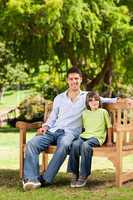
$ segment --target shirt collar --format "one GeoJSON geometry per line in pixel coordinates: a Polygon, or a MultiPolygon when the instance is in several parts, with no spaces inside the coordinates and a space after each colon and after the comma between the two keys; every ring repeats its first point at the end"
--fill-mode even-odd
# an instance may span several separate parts
{"type": "MultiPolygon", "coordinates": [[[[80,90],[80,92],[77,98],[75,99],[77,99],[76,102],[78,100],[80,96],[84,95],[88,92],[80,90]]],[[[67,89],[63,94],[63,95],[67,100],[68,98],[67,94],[68,90],[67,89]]],[[[73,104],[75,102],[74,100],[73,104]]]]}
{"type": "MultiPolygon", "coordinates": [[[[85,91],[80,90],[79,96],[80,95],[82,95],[88,93],[85,91]]],[[[66,98],[67,94],[68,90],[67,89],[64,93],[63,91],[63,94],[66,98]]]]}

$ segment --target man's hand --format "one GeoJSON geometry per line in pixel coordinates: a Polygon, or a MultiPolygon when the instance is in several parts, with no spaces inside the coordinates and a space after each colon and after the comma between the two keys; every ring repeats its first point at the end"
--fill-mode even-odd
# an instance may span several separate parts
{"type": "Polygon", "coordinates": [[[127,98],[121,97],[117,97],[117,103],[121,103],[127,101],[127,98]]]}
{"type": "Polygon", "coordinates": [[[118,97],[117,100],[118,103],[123,103],[124,102],[128,104],[129,106],[133,106],[133,99],[131,98],[122,98],[118,97]]]}
{"type": "Polygon", "coordinates": [[[109,147],[112,147],[113,145],[113,143],[112,142],[108,142],[105,144],[109,147]]]}
{"type": "Polygon", "coordinates": [[[36,135],[36,136],[45,134],[47,131],[48,130],[48,126],[44,126],[44,127],[38,129],[36,135]]]}
{"type": "Polygon", "coordinates": [[[128,105],[133,106],[133,99],[128,98],[127,100],[128,104],[128,105]]]}

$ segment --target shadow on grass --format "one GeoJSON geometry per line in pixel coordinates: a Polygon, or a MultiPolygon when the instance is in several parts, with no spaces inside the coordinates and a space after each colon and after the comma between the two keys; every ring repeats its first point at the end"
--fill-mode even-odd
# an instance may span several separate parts
{"type": "MultiPolygon", "coordinates": [[[[88,176],[88,181],[85,187],[84,186],[84,190],[85,188],[90,190],[94,190],[99,188],[100,190],[100,188],[111,187],[115,186],[115,174],[112,170],[108,169],[106,170],[97,170],[93,171],[91,176],[89,178],[88,176]]],[[[66,173],[59,173],[54,182],[56,187],[69,186],[70,186],[70,184],[71,176],[66,173]]]]}
{"type": "Polygon", "coordinates": [[[18,170],[3,169],[0,169],[0,187],[14,188],[19,187],[20,183],[19,174],[18,170]]]}
{"type": "Polygon", "coordinates": [[[4,95],[5,96],[9,96],[13,94],[15,92],[13,91],[6,91],[4,95]]]}
{"type": "MultiPolygon", "coordinates": [[[[19,129],[18,128],[10,127],[2,127],[4,128],[0,128],[0,133],[19,133],[19,129]]],[[[31,129],[29,130],[27,131],[29,132],[35,132],[35,129],[31,129]]]]}
{"type": "Polygon", "coordinates": [[[113,170],[107,169],[103,169],[101,170],[97,170],[93,171],[92,175],[91,176],[88,180],[87,186],[88,186],[90,190],[103,188],[107,187],[111,187],[115,186],[115,172],[114,174],[113,170]]]}
{"type": "Polygon", "coordinates": [[[18,133],[20,131],[16,128],[12,127],[3,127],[1,128],[0,129],[0,133],[18,133]]]}
{"type": "MultiPolygon", "coordinates": [[[[107,170],[95,170],[92,174],[90,178],[88,178],[88,181],[86,186],[84,189],[94,190],[97,189],[108,187],[113,187],[115,184],[115,180],[114,173],[107,170]]],[[[18,170],[4,169],[0,169],[0,187],[12,188],[21,187],[21,182],[19,177],[19,173],[18,170]]],[[[70,187],[70,183],[71,177],[68,173],[58,173],[58,174],[55,179],[53,184],[49,187],[58,188],[60,188],[65,186],[70,187]]]]}

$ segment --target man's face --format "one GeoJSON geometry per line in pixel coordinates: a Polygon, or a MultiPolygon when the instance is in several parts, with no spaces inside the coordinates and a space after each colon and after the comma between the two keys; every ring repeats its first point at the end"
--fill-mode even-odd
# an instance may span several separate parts
{"type": "Polygon", "coordinates": [[[67,82],[69,86],[69,89],[75,91],[79,90],[80,88],[80,87],[82,80],[81,76],[77,73],[70,73],[67,78],[67,82]]]}

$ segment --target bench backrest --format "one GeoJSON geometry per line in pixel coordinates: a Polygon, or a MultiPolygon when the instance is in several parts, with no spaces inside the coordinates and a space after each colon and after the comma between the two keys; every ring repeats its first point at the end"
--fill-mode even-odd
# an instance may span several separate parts
{"type": "Polygon", "coordinates": [[[51,101],[47,101],[45,104],[44,118],[44,122],[47,120],[52,110],[53,104],[53,102],[51,101]]]}
{"type": "MultiPolygon", "coordinates": [[[[131,105],[129,104],[127,99],[124,99],[119,102],[111,104],[108,104],[104,105],[104,108],[106,108],[110,114],[113,127],[112,142],[113,143],[115,143],[116,137],[116,133],[118,132],[122,132],[124,133],[123,142],[124,145],[129,144],[133,145],[133,105],[131,105]]],[[[52,101],[48,101],[45,105],[45,110],[44,121],[46,121],[52,109],[53,104],[52,101]]]]}
{"type": "Polygon", "coordinates": [[[111,104],[109,104],[105,106],[106,108],[109,112],[112,120],[113,130],[114,134],[113,135],[113,141],[115,141],[115,133],[120,132],[123,134],[123,143],[124,145],[128,144],[132,144],[133,146],[133,105],[129,104],[128,100],[126,99],[122,100],[120,100],[122,101],[117,103],[111,104]]]}

